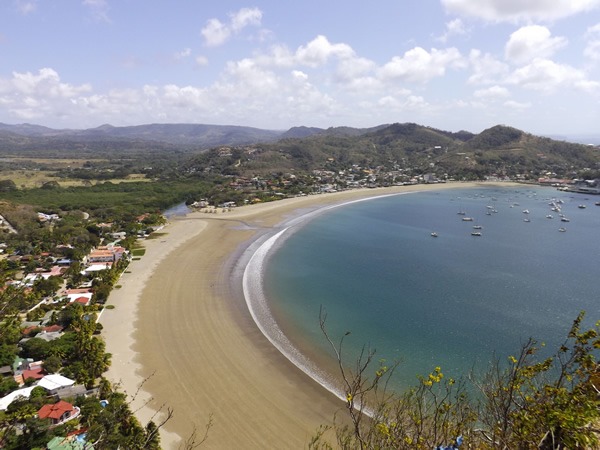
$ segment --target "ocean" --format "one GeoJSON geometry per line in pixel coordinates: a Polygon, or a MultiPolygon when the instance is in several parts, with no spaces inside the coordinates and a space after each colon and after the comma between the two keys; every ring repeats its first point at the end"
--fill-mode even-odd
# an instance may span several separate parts
{"type": "Polygon", "coordinates": [[[326,328],[335,343],[344,336],[344,360],[350,364],[364,347],[376,350],[375,361],[400,362],[391,385],[400,390],[416,383],[418,375],[426,375],[438,365],[447,376],[456,378],[485,369],[494,358],[504,360],[518,352],[522,344],[531,336],[545,345],[546,352],[556,349],[565,338],[572,322],[582,309],[587,312],[585,325],[590,325],[600,319],[598,296],[600,207],[594,204],[600,198],[558,191],[552,188],[522,186],[518,188],[486,187],[470,189],[451,189],[404,194],[352,203],[329,210],[290,228],[264,250],[260,282],[278,335],[273,340],[283,340],[284,353],[292,347],[292,359],[300,357],[299,365],[312,364],[311,374],[319,367],[334,367],[333,353],[319,326],[319,310],[327,312],[326,328]]]}

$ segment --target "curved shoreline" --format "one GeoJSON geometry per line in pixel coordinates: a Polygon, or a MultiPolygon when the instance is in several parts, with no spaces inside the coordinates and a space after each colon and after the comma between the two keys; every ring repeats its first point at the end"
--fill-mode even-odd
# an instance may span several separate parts
{"type": "Polygon", "coordinates": [[[283,243],[293,229],[305,225],[316,216],[337,208],[360,202],[369,201],[387,197],[418,193],[422,191],[415,190],[410,192],[403,192],[373,196],[344,202],[322,207],[285,222],[282,230],[270,235],[266,240],[256,239],[261,244],[255,249],[245,266],[242,277],[243,295],[249,311],[257,326],[274,347],[278,349],[288,360],[323,387],[341,400],[345,401],[345,395],[333,376],[321,368],[295,346],[281,329],[274,318],[267,298],[263,288],[263,277],[270,253],[279,245],[283,245],[283,243]]]}
{"type": "Polygon", "coordinates": [[[298,224],[315,214],[353,200],[426,190],[474,186],[478,184],[455,183],[447,185],[434,185],[351,191],[290,199],[240,208],[227,213],[211,215],[195,212],[171,221],[157,239],[146,242],[146,255],[131,264],[122,281],[122,288],[113,291],[108,302],[117,308],[104,312],[102,319],[107,348],[113,355],[113,364],[108,374],[110,381],[120,381],[128,395],[139,391],[133,408],[142,422],[163,417],[166,407],[175,410],[172,420],[160,431],[164,448],[175,448],[195,429],[200,435],[211,413],[215,419],[204,448],[264,448],[266,444],[273,448],[305,448],[320,425],[330,424],[335,413],[345,405],[285,358],[261,332],[252,318],[236,283],[251,253],[262,243],[285,227],[298,224]]]}

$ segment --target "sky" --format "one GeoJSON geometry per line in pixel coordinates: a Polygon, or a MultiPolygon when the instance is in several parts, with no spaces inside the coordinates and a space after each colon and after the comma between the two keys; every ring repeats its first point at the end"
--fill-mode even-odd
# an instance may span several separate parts
{"type": "Polygon", "coordinates": [[[565,135],[600,133],[600,0],[380,0],[372,2],[345,0],[247,0],[0,0],[0,122],[10,124],[31,123],[56,128],[91,128],[106,124],[121,126],[154,123],[192,123],[248,126],[281,131],[294,126],[327,127],[346,126],[364,128],[382,124],[412,122],[444,130],[478,132],[501,123],[535,134],[565,135]]]}

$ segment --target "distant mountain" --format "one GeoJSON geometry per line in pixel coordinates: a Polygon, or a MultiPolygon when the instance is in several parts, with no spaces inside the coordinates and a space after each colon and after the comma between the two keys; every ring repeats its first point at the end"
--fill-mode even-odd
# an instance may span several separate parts
{"type": "Polygon", "coordinates": [[[96,128],[80,130],[58,130],[31,124],[9,125],[0,123],[0,145],[7,145],[7,136],[12,144],[17,144],[18,136],[25,138],[34,138],[31,140],[23,139],[21,145],[36,144],[35,138],[49,138],[60,139],[62,147],[79,147],[82,142],[115,141],[121,143],[151,141],[155,143],[159,143],[204,149],[216,146],[224,145],[229,146],[244,145],[261,142],[268,142],[278,139],[282,132],[248,127],[194,124],[152,124],[135,126],[117,127],[109,125],[103,125],[96,128]]]}
{"type": "Polygon", "coordinates": [[[584,144],[591,145],[600,145],[600,134],[582,134],[578,135],[544,135],[547,137],[554,140],[566,141],[568,142],[584,144]]]}
{"type": "Polygon", "coordinates": [[[321,128],[301,126],[291,128],[280,136],[281,139],[294,138],[303,138],[322,133],[325,131],[321,128]]]}

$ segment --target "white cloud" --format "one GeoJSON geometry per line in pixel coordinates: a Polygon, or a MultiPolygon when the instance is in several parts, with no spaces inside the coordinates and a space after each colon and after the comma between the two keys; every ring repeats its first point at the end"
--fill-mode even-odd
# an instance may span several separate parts
{"type": "Polygon", "coordinates": [[[547,58],[551,56],[558,50],[566,45],[568,41],[563,37],[552,37],[549,29],[545,26],[533,25],[525,26],[512,33],[505,47],[505,58],[511,62],[520,64],[529,62],[535,58],[547,58]]]}
{"type": "Polygon", "coordinates": [[[231,27],[234,32],[238,32],[247,26],[260,26],[262,18],[262,11],[257,8],[242,8],[236,13],[231,15],[231,27]]]}
{"type": "Polygon", "coordinates": [[[210,19],[207,23],[205,27],[201,31],[201,33],[204,38],[205,44],[210,47],[214,46],[218,46],[222,44],[228,40],[231,34],[230,28],[217,19],[210,19]]]}
{"type": "Polygon", "coordinates": [[[377,104],[382,107],[392,109],[392,110],[403,111],[409,109],[413,110],[423,108],[427,106],[427,103],[422,96],[408,95],[406,97],[388,96],[383,97],[378,100],[377,104]]]}
{"type": "Polygon", "coordinates": [[[354,56],[354,52],[350,46],[342,43],[338,44],[331,44],[325,36],[319,35],[305,46],[299,47],[295,54],[295,61],[300,64],[312,67],[316,67],[325,64],[331,57],[342,58],[349,58],[354,56]]]}
{"type": "Polygon", "coordinates": [[[584,51],[584,56],[589,59],[596,61],[600,61],[600,23],[599,23],[591,27],[589,27],[586,33],[588,40],[586,47],[584,51]]]}
{"type": "Polygon", "coordinates": [[[471,76],[467,79],[469,84],[493,84],[498,82],[505,77],[509,69],[507,65],[503,62],[498,60],[488,53],[483,54],[480,50],[472,50],[469,55],[469,62],[473,72],[471,76]]]}
{"type": "Polygon", "coordinates": [[[425,83],[436,77],[444,76],[447,68],[459,68],[464,67],[464,63],[463,58],[460,53],[456,48],[450,48],[442,50],[433,49],[429,52],[420,47],[416,47],[406,52],[402,57],[396,56],[381,68],[380,74],[383,79],[394,80],[400,80],[410,82],[425,83]]]}
{"type": "Polygon", "coordinates": [[[205,44],[210,47],[218,46],[224,44],[232,35],[240,33],[243,29],[249,26],[261,26],[262,11],[257,8],[243,8],[235,13],[231,14],[229,23],[222,23],[219,19],[213,18],[208,20],[205,26],[201,31],[205,44]]]}
{"type": "Polygon", "coordinates": [[[443,5],[449,13],[474,17],[495,22],[507,21],[512,22],[524,22],[540,20],[544,21],[560,19],[583,12],[595,9],[600,6],[600,0],[441,0],[443,5]]]}
{"type": "Polygon", "coordinates": [[[179,60],[184,59],[190,56],[191,56],[191,50],[190,48],[186,48],[174,54],[174,58],[175,60],[179,60]]]}
{"type": "Polygon", "coordinates": [[[467,31],[462,20],[460,18],[456,18],[446,23],[446,29],[443,35],[437,39],[445,44],[450,37],[458,35],[463,35],[467,33],[467,31]]]}
{"type": "Polygon", "coordinates": [[[521,110],[528,109],[532,107],[532,104],[529,102],[518,102],[513,100],[509,100],[505,102],[504,101],[504,106],[514,109],[518,109],[521,110]]]}
{"type": "Polygon", "coordinates": [[[506,87],[495,85],[488,88],[475,91],[473,95],[477,98],[481,98],[496,99],[509,97],[510,93],[506,87]]]}
{"type": "Polygon", "coordinates": [[[58,73],[50,68],[43,68],[36,74],[29,72],[12,72],[12,78],[6,79],[0,79],[0,104],[19,118],[29,120],[50,115],[60,116],[65,111],[70,109],[73,99],[91,91],[91,86],[87,84],[77,86],[61,82],[58,73]]]}
{"type": "Polygon", "coordinates": [[[22,0],[17,0],[16,3],[16,7],[18,11],[22,14],[26,15],[36,11],[37,9],[37,0],[32,0],[28,1],[22,0]]]}
{"type": "Polygon", "coordinates": [[[195,60],[196,65],[201,67],[206,66],[209,64],[208,58],[204,56],[200,55],[196,57],[195,60]]]}
{"type": "Polygon", "coordinates": [[[514,71],[507,79],[508,83],[517,85],[524,88],[548,93],[555,91],[559,88],[574,88],[588,92],[596,90],[600,85],[600,83],[593,81],[587,80],[585,73],[570,66],[556,63],[548,59],[536,58],[529,64],[514,71]]]}

